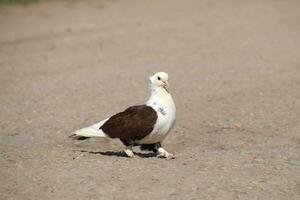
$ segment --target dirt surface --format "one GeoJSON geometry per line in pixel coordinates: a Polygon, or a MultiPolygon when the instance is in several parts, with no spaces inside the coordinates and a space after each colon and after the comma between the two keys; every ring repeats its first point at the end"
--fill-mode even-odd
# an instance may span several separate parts
{"type": "Polygon", "coordinates": [[[0,5],[0,200],[17,199],[24,200],[73,199],[223,199],[270,199],[295,200],[300,198],[300,1],[259,0],[247,1],[228,0],[224,1],[137,0],[116,1],[46,1],[29,5],[0,5]],[[91,124],[122,110],[131,105],[143,103],[149,96],[147,77],[157,71],[167,71],[170,76],[171,89],[177,108],[177,125],[163,144],[166,149],[176,154],[177,159],[168,161],[157,158],[146,152],[132,159],[123,157],[119,152],[124,148],[118,140],[92,139],[88,141],[71,141],[67,136],[77,129],[91,124]]]}

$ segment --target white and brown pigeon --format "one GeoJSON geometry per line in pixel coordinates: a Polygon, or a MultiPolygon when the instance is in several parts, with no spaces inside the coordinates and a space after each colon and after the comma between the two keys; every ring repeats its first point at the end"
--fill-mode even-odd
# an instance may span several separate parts
{"type": "Polygon", "coordinates": [[[174,125],[175,121],[176,109],[173,99],[167,88],[168,86],[168,74],[164,72],[156,72],[153,76],[149,77],[150,81],[150,87],[151,95],[144,105],[140,105],[129,107],[125,111],[118,113],[91,126],[76,131],[71,137],[78,139],[84,139],[92,137],[102,137],[119,138],[126,147],[124,151],[128,157],[135,157],[131,147],[140,145],[142,150],[148,150],[157,153],[158,157],[170,159],[175,157],[162,148],[161,144],[168,134],[174,125]]]}

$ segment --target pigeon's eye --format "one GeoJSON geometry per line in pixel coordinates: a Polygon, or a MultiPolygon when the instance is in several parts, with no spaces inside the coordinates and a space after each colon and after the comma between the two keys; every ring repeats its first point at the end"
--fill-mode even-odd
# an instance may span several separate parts
{"type": "Polygon", "coordinates": [[[162,79],[158,76],[157,79],[160,80],[162,79]]]}

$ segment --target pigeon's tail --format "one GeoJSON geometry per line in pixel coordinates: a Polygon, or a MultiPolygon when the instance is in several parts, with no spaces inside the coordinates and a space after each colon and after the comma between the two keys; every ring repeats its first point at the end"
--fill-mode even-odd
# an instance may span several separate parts
{"type": "Polygon", "coordinates": [[[79,130],[75,131],[76,132],[68,137],[70,137],[75,139],[82,140],[92,137],[106,137],[106,134],[99,128],[110,118],[108,118],[104,120],[99,122],[99,123],[94,124],[91,126],[83,128],[79,130]]]}

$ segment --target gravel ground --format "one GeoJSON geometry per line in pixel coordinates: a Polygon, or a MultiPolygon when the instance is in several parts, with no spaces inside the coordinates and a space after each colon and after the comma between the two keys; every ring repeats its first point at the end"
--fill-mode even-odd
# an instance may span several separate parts
{"type": "Polygon", "coordinates": [[[10,200],[87,199],[194,199],[224,200],[244,199],[296,200],[300,199],[300,2],[296,0],[256,0],[250,1],[226,0],[222,1],[196,0],[181,1],[177,0],[125,0],[86,1],[48,1],[27,5],[0,5],[0,199],[10,200]],[[170,76],[171,89],[177,108],[177,125],[163,144],[166,149],[176,154],[176,159],[168,161],[154,157],[146,152],[133,159],[122,157],[119,152],[124,148],[118,140],[92,139],[88,141],[71,141],[67,136],[77,129],[91,124],[122,110],[131,105],[143,103],[149,96],[147,77],[157,71],[167,71],[170,76]]]}

